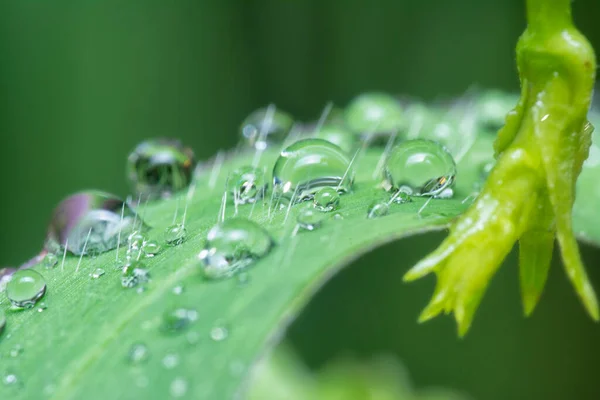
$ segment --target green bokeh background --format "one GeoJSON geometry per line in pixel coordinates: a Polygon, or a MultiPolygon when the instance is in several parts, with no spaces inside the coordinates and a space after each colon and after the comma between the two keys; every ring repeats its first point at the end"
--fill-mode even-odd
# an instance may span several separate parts
{"type": "MultiPolygon", "coordinates": [[[[323,1],[166,1],[162,0],[98,1],[4,1],[0,2],[0,168],[2,179],[0,265],[18,265],[39,250],[51,210],[65,195],[86,188],[100,188],[123,196],[129,192],[124,172],[126,155],[141,139],[159,136],[178,137],[193,147],[200,161],[236,144],[238,123],[253,109],[272,102],[301,119],[315,118],[329,99],[342,106],[355,94],[368,90],[382,90],[432,99],[458,95],[473,85],[518,90],[513,47],[525,24],[523,0],[323,1]]],[[[414,321],[432,287],[432,281],[407,286],[400,283],[401,274],[440,239],[439,234],[387,246],[357,262],[326,286],[291,330],[293,340],[311,366],[319,366],[332,357],[350,353],[364,358],[376,352],[393,352],[405,361],[418,386],[441,385],[462,389],[480,399],[600,399],[597,369],[600,352],[600,327],[588,321],[556,263],[541,308],[528,321],[521,318],[515,264],[509,262],[494,281],[467,340],[457,340],[450,319],[441,319],[419,327],[414,321]]],[[[578,0],[574,6],[575,20],[596,48],[600,48],[600,1],[578,0]]],[[[586,246],[584,253],[596,288],[600,289],[599,251],[586,246]]]]}

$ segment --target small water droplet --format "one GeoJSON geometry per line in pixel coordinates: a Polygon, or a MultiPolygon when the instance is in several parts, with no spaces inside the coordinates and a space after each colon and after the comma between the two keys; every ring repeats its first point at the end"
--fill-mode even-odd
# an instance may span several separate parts
{"type": "Polygon", "coordinates": [[[283,111],[276,109],[271,113],[268,108],[262,108],[251,113],[242,123],[240,129],[240,133],[243,140],[251,146],[260,149],[265,149],[269,144],[276,143],[282,143],[289,133],[294,123],[293,119],[290,115],[283,111]]]}
{"type": "Polygon", "coordinates": [[[22,345],[18,344],[17,343],[10,351],[10,357],[14,357],[13,358],[17,357],[23,353],[24,349],[22,345]]]}
{"type": "Polygon", "coordinates": [[[130,347],[127,358],[129,362],[133,364],[138,364],[146,362],[149,359],[150,355],[148,348],[145,344],[141,343],[135,343],[130,347]]]}
{"type": "Polygon", "coordinates": [[[122,270],[123,276],[121,281],[122,287],[127,288],[132,288],[144,283],[148,282],[150,279],[150,275],[146,267],[142,262],[138,261],[132,261],[124,266],[122,270]]]}
{"type": "Polygon", "coordinates": [[[44,277],[33,269],[25,269],[14,272],[10,281],[6,287],[6,293],[9,300],[14,306],[24,308],[32,308],[38,300],[45,294],[46,288],[46,283],[44,277]]]}
{"type": "Polygon", "coordinates": [[[321,226],[323,221],[326,217],[324,214],[310,207],[305,207],[298,212],[297,219],[297,223],[300,228],[310,231],[317,229],[321,226]]]}
{"type": "Polygon", "coordinates": [[[223,326],[216,326],[211,329],[210,334],[211,339],[218,342],[221,341],[226,340],[229,334],[229,332],[227,328],[223,326]]]}
{"type": "Polygon", "coordinates": [[[6,315],[3,309],[0,308],[0,335],[2,334],[6,326],[7,321],[6,316],[6,315]]]}
{"type": "Polygon", "coordinates": [[[170,226],[165,230],[164,238],[166,243],[171,246],[177,246],[181,244],[185,241],[187,232],[186,228],[181,224],[174,224],[170,226]]]}
{"type": "Polygon", "coordinates": [[[355,135],[342,125],[325,125],[314,134],[314,137],[320,139],[325,140],[334,144],[348,154],[352,153],[356,145],[356,139],[355,135]]]}
{"type": "Polygon", "coordinates": [[[104,270],[100,268],[96,268],[91,274],[90,272],[90,277],[94,279],[98,279],[99,278],[105,274],[105,272],[104,270]]]}
{"type": "Polygon", "coordinates": [[[243,271],[237,274],[237,282],[239,286],[243,286],[248,284],[250,281],[250,277],[249,273],[243,271]]]}
{"type": "Polygon", "coordinates": [[[303,139],[292,144],[282,151],[274,166],[273,173],[274,190],[277,197],[284,197],[289,200],[293,199],[297,202],[311,199],[318,190],[325,187],[330,187],[341,193],[350,192],[354,178],[354,174],[349,157],[337,146],[327,141],[320,139],[303,139]]]}
{"type": "Polygon", "coordinates": [[[382,217],[388,215],[389,211],[389,206],[387,202],[383,201],[377,201],[370,205],[368,209],[367,216],[370,219],[382,217]]]}
{"type": "Polygon", "coordinates": [[[168,354],[163,358],[162,362],[163,366],[167,369],[172,369],[176,367],[179,363],[179,357],[177,354],[171,353],[172,354],[168,354]]]}
{"type": "Polygon", "coordinates": [[[176,397],[184,397],[187,392],[188,388],[188,384],[186,380],[183,378],[179,377],[174,379],[171,383],[170,388],[170,392],[171,396],[176,397]]]}
{"type": "Polygon", "coordinates": [[[37,311],[38,312],[40,313],[46,311],[48,307],[46,303],[45,302],[41,302],[38,306],[37,311]]]}
{"type": "Polygon", "coordinates": [[[146,258],[151,258],[158,254],[161,251],[161,247],[158,242],[151,240],[146,242],[145,242],[142,248],[142,252],[143,252],[146,258]]]}
{"type": "Polygon", "coordinates": [[[142,233],[138,231],[134,231],[128,236],[127,240],[128,248],[132,250],[139,251],[144,245],[146,241],[145,237],[142,233]]]}
{"type": "Polygon", "coordinates": [[[18,376],[13,373],[9,372],[7,373],[5,373],[3,377],[3,381],[4,385],[9,386],[13,386],[18,384],[19,382],[18,376]]]}
{"type": "Polygon", "coordinates": [[[334,220],[343,220],[344,218],[342,214],[338,213],[336,213],[333,217],[334,220]]]}
{"type": "Polygon", "coordinates": [[[216,225],[208,232],[205,247],[198,255],[201,265],[203,274],[206,279],[217,279],[230,277],[247,267],[257,260],[267,255],[273,246],[273,242],[269,234],[259,225],[253,221],[241,218],[231,218],[216,225]]]}
{"type": "Polygon", "coordinates": [[[192,309],[179,307],[180,308],[171,309],[166,312],[163,317],[163,322],[161,328],[163,332],[170,333],[177,333],[183,330],[188,328],[191,324],[197,320],[198,314],[196,310],[192,309]]]}
{"type": "Polygon", "coordinates": [[[257,168],[254,168],[250,166],[245,166],[233,171],[229,176],[227,180],[227,189],[235,204],[244,204],[253,203],[264,196],[266,188],[266,183],[263,171],[257,168]]]}
{"type": "Polygon", "coordinates": [[[151,198],[165,196],[185,188],[190,184],[196,163],[193,151],[189,147],[185,147],[179,140],[162,138],[144,141],[138,145],[128,157],[127,168],[129,179],[135,192],[151,198]]]}
{"type": "Polygon", "coordinates": [[[365,93],[355,97],[345,110],[345,120],[346,124],[352,131],[363,135],[368,133],[381,134],[389,134],[395,131],[402,129],[405,124],[405,119],[403,110],[399,101],[392,96],[384,93],[365,93]]]}
{"type": "Polygon", "coordinates": [[[56,254],[49,252],[45,255],[43,262],[44,267],[48,269],[54,268],[58,262],[58,258],[56,254]]]}
{"type": "Polygon", "coordinates": [[[325,187],[316,192],[314,198],[314,206],[320,211],[325,212],[329,212],[334,210],[338,208],[340,200],[340,197],[336,190],[329,187],[325,187]]]}
{"type": "Polygon", "coordinates": [[[134,230],[134,222],[139,226],[144,225],[141,219],[132,209],[116,196],[98,191],[79,192],[63,200],[54,211],[47,235],[45,248],[50,252],[61,253],[65,246],[72,253],[78,255],[84,254],[93,255],[105,252],[116,248],[120,237],[126,237],[134,230]]]}
{"type": "Polygon", "coordinates": [[[409,194],[404,191],[400,190],[393,194],[393,195],[391,199],[393,203],[399,204],[403,204],[412,202],[412,199],[409,194]]]}
{"type": "Polygon", "coordinates": [[[430,140],[416,139],[404,142],[394,147],[387,158],[384,170],[384,188],[394,192],[400,190],[415,196],[435,196],[453,184],[456,174],[456,165],[451,155],[439,144],[430,140]]]}
{"type": "Polygon", "coordinates": [[[185,288],[181,285],[177,285],[179,286],[175,286],[172,290],[173,294],[177,295],[181,295],[183,293],[184,289],[185,288]]]}

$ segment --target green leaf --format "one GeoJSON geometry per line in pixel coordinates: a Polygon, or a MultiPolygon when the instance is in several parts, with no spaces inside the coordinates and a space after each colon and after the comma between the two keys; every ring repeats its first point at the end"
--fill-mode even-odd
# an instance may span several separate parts
{"type": "MultiPolygon", "coordinates": [[[[80,258],[67,255],[65,262],[49,270],[39,265],[34,268],[46,277],[48,288],[43,300],[48,309],[13,310],[2,293],[2,309],[6,311],[8,323],[0,339],[0,378],[13,374],[17,382],[0,385],[0,399],[54,398],[59,399],[102,399],[131,398],[164,399],[179,395],[196,399],[227,399],[245,390],[253,366],[269,347],[275,345],[287,326],[320,287],[341,268],[376,247],[409,236],[445,228],[453,218],[466,209],[480,178],[482,164],[493,159],[493,134],[482,131],[459,162],[455,198],[449,199],[416,198],[411,203],[391,205],[388,216],[367,220],[367,209],[374,200],[390,198],[379,186],[379,172],[373,177],[384,147],[371,147],[357,158],[355,167],[357,174],[353,192],[342,196],[338,212],[344,219],[333,219],[333,211],[321,227],[312,232],[301,231],[294,235],[295,217],[305,203],[269,213],[269,195],[262,204],[238,206],[238,216],[251,218],[270,232],[276,244],[272,252],[247,269],[247,281],[236,278],[208,282],[201,277],[196,256],[201,251],[207,231],[217,222],[227,174],[237,167],[250,164],[254,154],[246,153],[231,156],[222,164],[208,165],[197,178],[195,194],[187,209],[187,240],[179,246],[166,248],[154,258],[144,260],[152,278],[144,292],[121,288],[121,273],[115,262],[115,250],[94,258],[84,257],[76,272],[80,258]],[[165,313],[179,307],[197,310],[197,320],[178,332],[166,332],[162,328],[165,313]],[[129,353],[136,343],[147,347],[147,359],[134,363],[129,362],[129,353]],[[105,269],[105,274],[96,280],[89,276],[97,268],[105,269]],[[177,295],[173,289],[182,285],[183,291],[177,295]],[[20,353],[10,352],[17,347],[23,348],[20,353]]],[[[594,181],[600,174],[599,150],[594,149],[580,180],[575,216],[576,233],[587,241],[600,244],[600,230],[598,226],[600,191],[594,181]]],[[[181,216],[187,195],[183,193],[168,200],[152,202],[141,208],[143,219],[151,228],[149,238],[164,243],[163,234],[178,209],[181,216]]],[[[279,152],[270,150],[263,154],[260,165],[270,170],[279,152]]],[[[231,218],[236,208],[228,203],[224,215],[231,218]]]]}

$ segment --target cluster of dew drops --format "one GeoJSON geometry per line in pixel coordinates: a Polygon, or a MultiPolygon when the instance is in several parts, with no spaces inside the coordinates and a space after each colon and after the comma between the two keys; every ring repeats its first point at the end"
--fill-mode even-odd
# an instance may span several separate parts
{"type": "MultiPolygon", "coordinates": [[[[335,220],[344,218],[339,212],[341,196],[351,195],[357,160],[367,147],[381,147],[381,158],[373,177],[386,196],[372,203],[364,212],[368,219],[387,215],[391,205],[411,202],[413,197],[452,198],[456,172],[456,162],[471,145],[476,131],[488,130],[493,132],[503,124],[505,114],[516,102],[514,96],[492,91],[473,94],[449,104],[427,105],[417,101],[402,99],[383,93],[366,93],[355,97],[344,110],[328,104],[316,123],[297,123],[288,113],[271,106],[254,111],[241,123],[240,134],[243,146],[254,152],[253,162],[229,173],[223,197],[222,218],[207,232],[204,249],[195,258],[205,279],[211,280],[246,276],[245,269],[257,260],[267,255],[275,244],[269,233],[254,221],[241,217],[224,218],[224,207],[229,202],[239,208],[269,198],[269,209],[285,209],[299,203],[307,203],[298,213],[294,233],[318,229],[328,217],[335,220]],[[270,194],[266,170],[258,167],[263,151],[281,148],[273,167],[270,194]]],[[[187,202],[195,190],[195,170],[199,168],[192,150],[175,139],[152,139],[139,144],[127,158],[127,174],[136,195],[123,200],[114,195],[98,191],[81,192],[67,197],[54,210],[43,250],[35,259],[19,268],[0,268],[0,289],[14,308],[34,308],[47,290],[44,277],[30,266],[40,264],[49,269],[63,263],[68,252],[79,257],[78,269],[82,258],[117,249],[115,264],[121,272],[121,285],[125,288],[141,288],[151,278],[143,259],[160,254],[162,246],[178,246],[186,240],[187,201],[181,223],[174,223],[165,230],[163,243],[146,238],[149,229],[138,212],[149,200],[168,197],[173,193],[188,189],[187,202]],[[120,260],[118,249],[126,247],[125,260],[120,260]]],[[[196,319],[195,310],[176,309],[166,315],[165,330],[178,330],[196,319]]],[[[130,350],[130,360],[138,363],[148,356],[144,344],[135,344],[130,350]]],[[[227,336],[227,328],[218,326],[211,331],[212,340],[219,341],[227,336]]],[[[106,272],[97,268],[89,274],[92,279],[100,279],[106,272]]],[[[6,326],[6,316],[0,307],[0,335],[6,326]]],[[[491,163],[481,166],[483,176],[491,170],[491,163]]]]}

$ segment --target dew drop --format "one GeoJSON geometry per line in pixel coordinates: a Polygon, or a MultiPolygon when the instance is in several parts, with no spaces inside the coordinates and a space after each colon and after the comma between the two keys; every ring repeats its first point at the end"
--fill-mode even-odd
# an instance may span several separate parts
{"type": "Polygon", "coordinates": [[[393,192],[400,190],[414,196],[435,196],[453,184],[456,174],[456,165],[451,155],[439,144],[430,140],[416,139],[403,142],[392,149],[386,161],[384,172],[384,188],[393,192]]]}
{"type": "Polygon", "coordinates": [[[3,309],[0,308],[0,335],[2,334],[6,326],[7,321],[6,316],[6,315],[3,309]]]}
{"type": "Polygon", "coordinates": [[[14,272],[10,281],[6,287],[6,293],[9,300],[14,306],[24,308],[32,308],[38,300],[45,294],[46,288],[46,283],[44,277],[33,269],[25,269],[14,272]]]}
{"type": "Polygon", "coordinates": [[[158,254],[160,252],[161,248],[158,242],[156,241],[151,240],[146,242],[145,242],[142,248],[142,252],[143,252],[146,258],[151,258],[158,254]]]}
{"type": "Polygon", "coordinates": [[[23,346],[19,344],[16,344],[10,351],[10,357],[16,358],[22,354],[24,350],[23,346]]]}
{"type": "Polygon", "coordinates": [[[144,283],[148,282],[150,279],[150,275],[146,267],[142,262],[138,261],[132,261],[124,266],[122,271],[123,275],[121,281],[122,287],[127,288],[132,288],[144,283]]]}
{"type": "Polygon", "coordinates": [[[299,227],[305,230],[311,231],[315,230],[319,228],[326,217],[324,214],[310,207],[305,207],[298,212],[297,219],[297,223],[299,227]]]}
{"type": "Polygon", "coordinates": [[[210,279],[227,278],[244,269],[257,260],[267,255],[273,246],[273,242],[269,234],[263,228],[253,221],[241,218],[231,218],[216,225],[208,232],[205,247],[199,254],[198,258],[201,262],[202,271],[205,278],[210,279]]]}
{"type": "Polygon", "coordinates": [[[403,204],[407,203],[412,202],[412,199],[409,194],[404,191],[400,190],[399,190],[392,196],[391,201],[392,202],[398,204],[403,204]]]}
{"type": "Polygon", "coordinates": [[[44,267],[48,269],[54,268],[58,262],[58,258],[56,254],[49,252],[45,255],[43,262],[44,267]]]}
{"type": "Polygon", "coordinates": [[[241,272],[237,274],[237,282],[239,286],[243,286],[247,285],[250,281],[250,275],[246,272],[241,272]]]}
{"type": "Polygon", "coordinates": [[[336,190],[329,187],[325,187],[316,192],[313,200],[315,208],[323,212],[329,212],[334,210],[338,208],[340,200],[340,197],[336,190]]]}
{"type": "Polygon", "coordinates": [[[251,113],[242,123],[240,129],[240,133],[243,140],[251,146],[261,150],[266,148],[269,144],[278,143],[282,143],[289,133],[294,123],[293,119],[290,115],[283,111],[276,109],[272,113],[269,108],[261,108],[251,113]]]}
{"type": "Polygon", "coordinates": [[[164,238],[166,243],[171,246],[177,246],[183,243],[186,239],[187,231],[183,224],[174,224],[170,226],[165,230],[164,238]]]}
{"type": "Polygon", "coordinates": [[[351,160],[339,147],[327,141],[320,139],[304,139],[296,142],[282,151],[274,166],[273,173],[274,191],[278,197],[284,197],[289,200],[293,199],[297,202],[311,199],[318,190],[325,187],[330,187],[341,193],[350,192],[354,178],[354,172],[351,167],[351,160]]]}
{"type": "Polygon", "coordinates": [[[315,131],[314,137],[320,139],[325,140],[334,144],[348,154],[352,153],[356,145],[356,138],[354,134],[342,125],[325,125],[316,132],[315,131]]]}
{"type": "Polygon", "coordinates": [[[188,384],[186,380],[180,377],[174,379],[171,383],[170,388],[170,392],[171,396],[176,397],[182,397],[186,395],[188,388],[188,384]]]}
{"type": "Polygon", "coordinates": [[[98,279],[99,278],[105,274],[105,272],[104,270],[100,268],[96,268],[91,274],[90,272],[90,277],[94,279],[98,279]]]}
{"type": "Polygon", "coordinates": [[[186,187],[190,184],[196,163],[193,151],[189,147],[185,147],[179,140],[165,138],[148,140],[140,143],[128,157],[127,166],[128,176],[135,193],[152,198],[169,195],[186,187]]]}
{"type": "Polygon", "coordinates": [[[53,214],[46,241],[46,249],[50,252],[60,252],[66,246],[69,251],[76,255],[87,254],[99,254],[116,248],[120,238],[125,237],[133,232],[135,223],[144,226],[139,216],[137,216],[134,210],[117,197],[107,193],[96,191],[87,191],[78,193],[66,198],[58,205],[53,214]]]}
{"type": "Polygon", "coordinates": [[[172,292],[173,294],[177,295],[181,295],[183,293],[184,289],[185,288],[181,285],[180,285],[173,287],[172,292]]]}
{"type": "Polygon", "coordinates": [[[19,382],[18,376],[11,372],[4,374],[3,379],[3,381],[4,385],[9,386],[13,386],[18,384],[19,382]]]}
{"type": "Polygon", "coordinates": [[[44,312],[48,307],[46,303],[45,302],[41,302],[38,307],[37,310],[38,313],[44,312]]]}
{"type": "Polygon", "coordinates": [[[227,328],[223,326],[217,326],[212,328],[210,332],[210,336],[212,340],[218,342],[226,340],[229,334],[229,332],[227,328]]]}
{"type": "Polygon", "coordinates": [[[161,328],[162,331],[168,333],[177,333],[182,331],[186,329],[194,322],[198,319],[198,315],[197,311],[193,309],[183,308],[179,308],[171,309],[166,312],[163,317],[163,322],[161,328]]]}
{"type": "Polygon", "coordinates": [[[333,217],[334,220],[338,220],[339,221],[344,219],[344,216],[342,214],[338,213],[336,213],[333,217]]]}
{"type": "Polygon", "coordinates": [[[173,353],[165,355],[165,356],[162,361],[163,366],[167,369],[172,369],[176,367],[179,363],[179,356],[176,354],[173,353]]]}
{"type": "Polygon", "coordinates": [[[150,355],[149,351],[146,345],[142,343],[134,343],[130,348],[127,357],[128,361],[132,364],[138,364],[146,362],[149,359],[150,355]]]}
{"type": "Polygon", "coordinates": [[[142,233],[138,231],[134,231],[128,236],[127,240],[128,248],[135,251],[139,251],[144,245],[146,241],[145,237],[142,233]]]}
{"type": "Polygon", "coordinates": [[[259,199],[263,197],[266,189],[266,183],[263,171],[257,168],[254,168],[250,166],[245,166],[236,170],[230,174],[227,180],[227,189],[235,204],[243,204],[254,203],[259,199]]]}
{"type": "Polygon", "coordinates": [[[368,133],[381,134],[388,134],[401,129],[405,124],[405,116],[400,102],[392,96],[384,93],[366,93],[355,97],[345,110],[345,121],[347,126],[356,133],[364,135],[368,133]]]}
{"type": "Polygon", "coordinates": [[[379,202],[375,202],[369,206],[367,214],[367,218],[372,219],[382,217],[388,215],[389,211],[389,206],[387,202],[381,201],[377,201],[379,202]]]}

